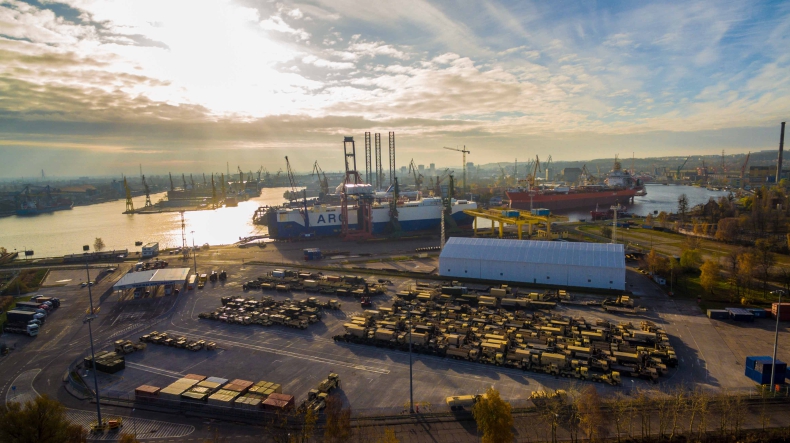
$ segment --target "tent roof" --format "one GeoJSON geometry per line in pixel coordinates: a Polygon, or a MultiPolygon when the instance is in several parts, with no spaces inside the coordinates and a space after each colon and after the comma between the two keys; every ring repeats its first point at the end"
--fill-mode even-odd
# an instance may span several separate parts
{"type": "Polygon", "coordinates": [[[490,261],[500,261],[542,264],[578,266],[610,268],[625,268],[624,246],[620,244],[542,241],[532,241],[501,239],[469,238],[452,237],[446,244],[440,255],[440,258],[472,259],[490,261]]]}

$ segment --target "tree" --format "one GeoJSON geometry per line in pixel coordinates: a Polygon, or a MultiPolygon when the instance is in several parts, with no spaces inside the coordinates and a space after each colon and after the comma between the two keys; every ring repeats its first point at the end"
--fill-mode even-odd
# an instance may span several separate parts
{"type": "Polygon", "coordinates": [[[477,424],[478,429],[482,432],[482,441],[485,443],[508,443],[513,441],[514,437],[512,429],[513,425],[513,421],[510,404],[501,399],[498,391],[492,386],[486,392],[475,404],[473,408],[473,415],[477,424]]]}
{"type": "Polygon", "coordinates": [[[105,244],[102,239],[103,238],[97,237],[95,240],[93,245],[96,252],[100,252],[105,249],[105,244]]]}
{"type": "Polygon", "coordinates": [[[736,241],[738,236],[739,230],[739,222],[737,218],[724,218],[719,220],[715,237],[717,240],[729,243],[736,241]]]}
{"type": "Polygon", "coordinates": [[[327,397],[325,410],[326,422],[324,429],[324,439],[328,442],[338,443],[347,441],[351,435],[351,408],[343,408],[342,400],[336,395],[331,395],[327,397]]]}
{"type": "Polygon", "coordinates": [[[721,273],[721,267],[717,259],[713,258],[705,261],[700,269],[701,271],[700,282],[703,289],[710,293],[712,293],[721,280],[720,271],[721,273]]]}
{"type": "Polygon", "coordinates": [[[607,238],[610,239],[612,238],[612,232],[613,232],[611,227],[607,225],[606,225],[601,228],[601,234],[602,236],[607,238]]]}
{"type": "Polygon", "coordinates": [[[698,269],[702,260],[701,254],[699,249],[686,249],[681,252],[680,263],[681,267],[685,270],[691,270],[698,269]]]}
{"type": "Polygon", "coordinates": [[[762,282],[763,296],[765,296],[767,289],[767,281],[770,277],[770,272],[775,263],[775,258],[772,249],[773,246],[771,241],[767,239],[758,239],[755,243],[755,251],[754,255],[758,273],[762,282]]]}
{"type": "Polygon", "coordinates": [[[591,442],[595,442],[600,438],[605,437],[606,425],[610,417],[602,412],[602,401],[595,387],[591,385],[587,385],[582,389],[580,394],[576,399],[576,404],[579,414],[580,425],[587,435],[591,442]]]}
{"type": "Polygon", "coordinates": [[[377,441],[377,443],[398,443],[401,441],[396,437],[394,429],[390,428],[385,428],[384,433],[384,435],[380,437],[377,441]]]}
{"type": "Polygon", "coordinates": [[[119,443],[139,443],[139,441],[134,434],[124,433],[120,435],[118,442],[119,443]]]}
{"type": "Polygon", "coordinates": [[[0,254],[6,254],[8,252],[6,248],[4,247],[0,247],[0,254]]]}
{"type": "Polygon", "coordinates": [[[654,222],[654,218],[652,214],[648,214],[645,219],[645,224],[651,226],[652,226],[654,222]]]}
{"type": "Polygon", "coordinates": [[[688,198],[685,193],[678,196],[678,212],[681,217],[681,221],[685,222],[685,216],[688,211],[689,207],[689,203],[688,198]]]}
{"type": "Polygon", "coordinates": [[[751,252],[745,251],[738,255],[737,273],[738,285],[748,290],[752,288],[753,276],[755,265],[755,257],[751,252]]]}
{"type": "Polygon", "coordinates": [[[5,410],[0,411],[0,441],[7,443],[74,443],[86,441],[86,433],[81,426],[72,424],[66,419],[65,408],[61,403],[45,395],[29,401],[22,405],[16,402],[9,403],[5,410]]]}

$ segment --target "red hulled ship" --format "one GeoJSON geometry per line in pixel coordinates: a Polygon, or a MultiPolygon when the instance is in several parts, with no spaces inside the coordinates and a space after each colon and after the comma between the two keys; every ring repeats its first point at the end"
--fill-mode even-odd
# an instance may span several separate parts
{"type": "MultiPolygon", "coordinates": [[[[627,171],[622,170],[620,162],[615,158],[614,167],[605,180],[603,185],[593,184],[581,184],[577,186],[531,186],[511,190],[506,193],[510,201],[510,207],[517,209],[530,209],[545,208],[553,211],[600,206],[607,207],[616,203],[633,203],[633,197],[646,195],[644,185],[627,171]]],[[[587,177],[582,177],[580,182],[585,183],[587,177]]]]}

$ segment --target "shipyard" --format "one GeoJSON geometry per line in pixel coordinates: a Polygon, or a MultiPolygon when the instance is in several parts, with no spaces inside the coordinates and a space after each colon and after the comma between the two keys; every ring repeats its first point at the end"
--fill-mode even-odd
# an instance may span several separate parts
{"type": "MultiPolygon", "coordinates": [[[[342,153],[347,170],[332,183],[316,164],[311,175],[297,175],[285,156],[286,186],[271,188],[284,203],[247,207],[250,225],[258,229],[228,245],[195,244],[195,231],[185,216],[231,206],[250,188],[250,199],[263,191],[250,174],[229,182],[206,178],[212,192],[190,189],[185,173],[155,210],[146,189],[144,206],[136,210],[127,184],[126,210],[119,216],[146,219],[172,204],[180,245],[139,239],[131,249],[105,251],[98,238],[80,254],[26,259],[7,253],[5,266],[48,269],[33,297],[17,298],[7,313],[4,336],[16,340],[4,360],[28,351],[55,356],[64,363],[27,369],[11,378],[15,395],[31,396],[46,377],[59,376],[64,384],[53,394],[68,407],[67,417],[99,437],[112,437],[133,420],[154,431],[150,438],[191,435],[188,423],[208,418],[224,423],[239,422],[277,432],[271,417],[290,416],[292,430],[307,411],[322,416],[347,406],[358,426],[376,427],[364,417],[384,417],[406,430],[416,415],[459,424],[471,419],[472,406],[493,386],[521,417],[536,415],[552,401],[564,402],[590,387],[603,398],[646,398],[690,388],[747,395],[774,380],[779,397],[787,396],[784,362],[779,373],[771,373],[771,321],[786,317],[779,305],[706,302],[661,259],[651,258],[669,234],[682,238],[684,227],[667,230],[669,214],[634,214],[627,208],[653,192],[616,158],[607,179],[578,176],[576,183],[538,179],[539,158],[533,162],[520,186],[482,204],[464,190],[472,176],[462,169],[460,182],[451,170],[427,187],[413,163],[404,179],[381,168],[358,170],[357,156],[382,164],[379,134],[365,133],[361,152],[352,136],[342,138],[342,153]],[[545,207],[581,192],[586,203],[571,208],[589,211],[589,222],[545,207]],[[94,312],[93,350],[84,347],[84,325],[71,320],[94,312]],[[99,397],[105,421],[89,420],[83,409],[99,397]],[[302,180],[315,179],[319,192],[310,198],[302,180]],[[628,190],[630,196],[620,205],[612,189],[628,190]],[[526,207],[517,201],[521,192],[533,199],[526,207]],[[745,324],[751,329],[749,342],[740,339],[745,324]]],[[[778,336],[778,356],[789,351],[784,328],[778,336]]],[[[685,210],[704,216],[705,205],[701,202],[685,210]]],[[[515,425],[515,434],[527,436],[528,428],[515,425]]],[[[394,132],[389,146],[395,154],[394,132]]]]}
{"type": "Polygon", "coordinates": [[[790,166],[783,153],[790,94],[787,78],[790,10],[782,3],[586,2],[375,2],[194,0],[186,4],[96,0],[88,1],[1,1],[0,172],[0,442],[17,443],[237,443],[787,442],[790,431],[790,166]]]}

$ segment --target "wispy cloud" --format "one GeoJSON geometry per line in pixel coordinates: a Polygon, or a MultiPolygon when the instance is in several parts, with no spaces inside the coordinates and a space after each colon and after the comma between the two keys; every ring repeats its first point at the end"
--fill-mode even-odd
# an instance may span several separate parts
{"type": "MultiPolygon", "coordinates": [[[[235,0],[114,0],[50,0],[43,2],[0,1],[0,114],[1,149],[39,149],[97,153],[101,156],[139,152],[142,145],[165,156],[197,151],[202,158],[261,149],[273,150],[302,145],[306,156],[334,147],[333,140],[346,133],[393,128],[403,134],[399,150],[420,149],[439,163],[442,152],[424,151],[425,143],[475,142],[486,159],[509,158],[523,150],[526,139],[534,150],[551,148],[555,159],[576,157],[587,139],[601,140],[599,155],[608,155],[627,139],[629,151],[653,153],[657,143],[647,135],[677,133],[678,137],[662,137],[668,151],[709,131],[774,127],[790,111],[790,59],[785,48],[790,40],[790,6],[785,4],[723,3],[704,0],[613,4],[558,4],[543,2],[465,2],[410,0],[389,3],[348,0],[252,3],[235,0]]],[[[712,143],[695,146],[718,150],[712,143]]],[[[20,156],[15,167],[25,166],[20,156]]]]}

